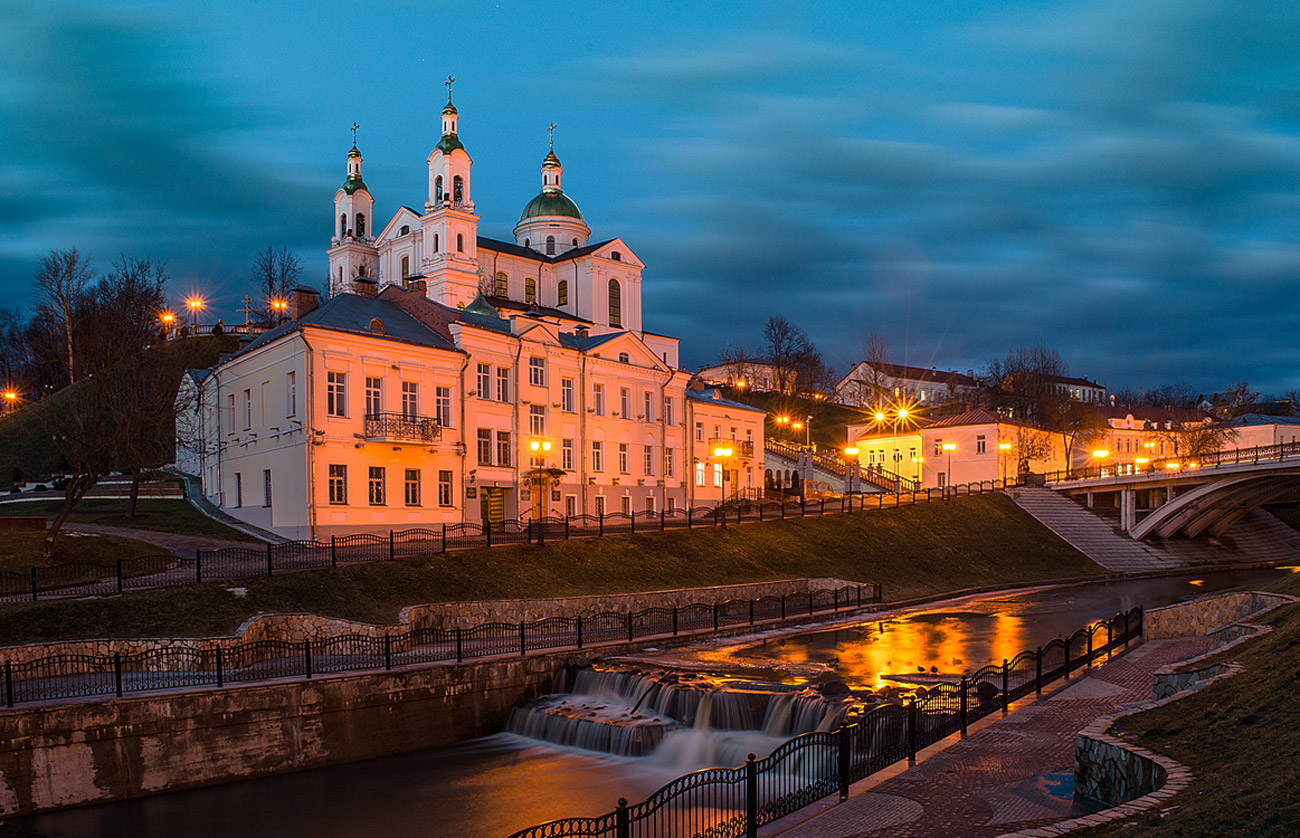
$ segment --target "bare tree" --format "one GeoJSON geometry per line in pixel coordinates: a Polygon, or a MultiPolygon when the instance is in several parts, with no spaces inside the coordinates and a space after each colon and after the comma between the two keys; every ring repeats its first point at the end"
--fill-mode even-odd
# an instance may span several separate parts
{"type": "Polygon", "coordinates": [[[884,335],[871,331],[862,346],[863,364],[859,367],[861,375],[853,382],[859,406],[867,406],[879,409],[888,402],[890,397],[889,384],[891,378],[885,370],[890,363],[890,354],[887,340],[884,335]]]}
{"type": "Polygon", "coordinates": [[[1017,473],[1021,475],[1029,473],[1031,469],[1030,464],[1035,461],[1042,462],[1049,462],[1052,456],[1053,449],[1051,432],[1044,430],[1021,425],[1017,427],[1014,448],[1017,464],[1017,473]]]}
{"type": "Polygon", "coordinates": [[[728,341],[718,353],[717,365],[726,367],[732,381],[745,381],[752,389],[763,389],[756,385],[761,377],[757,375],[758,364],[743,346],[733,341],[728,341]]]}
{"type": "Polygon", "coordinates": [[[74,321],[87,285],[92,277],[89,261],[74,247],[67,250],[53,250],[40,260],[34,279],[35,283],[34,293],[38,311],[52,322],[60,322],[63,332],[63,343],[66,350],[67,380],[70,385],[77,379],[74,361],[74,321]]]}
{"type": "Polygon", "coordinates": [[[1059,412],[1061,399],[1057,392],[1055,379],[1068,374],[1068,368],[1057,351],[1038,344],[1018,346],[1009,351],[1004,359],[992,359],[987,363],[984,376],[988,394],[997,406],[1009,408],[1017,418],[1033,421],[1044,421],[1059,412]]]}
{"type": "Polygon", "coordinates": [[[1237,436],[1237,431],[1233,428],[1212,423],[1207,420],[1203,422],[1171,422],[1154,432],[1157,437],[1169,443],[1176,458],[1196,458],[1227,447],[1237,436]]]}
{"type": "Polygon", "coordinates": [[[1076,449],[1085,448],[1105,438],[1105,433],[1108,427],[1106,419],[1094,406],[1073,402],[1063,405],[1053,424],[1062,434],[1067,470],[1071,467],[1076,449]]]}
{"type": "Polygon", "coordinates": [[[122,441],[119,424],[108,420],[113,397],[113,373],[107,372],[88,377],[77,385],[68,387],[50,399],[44,413],[46,425],[53,446],[66,465],[63,503],[48,528],[44,542],[44,558],[52,558],[56,538],[67,518],[103,474],[110,470],[116,446],[122,441]]]}
{"type": "Polygon", "coordinates": [[[275,322],[277,315],[270,305],[271,300],[285,300],[294,287],[299,284],[302,274],[301,266],[297,257],[285,247],[277,252],[270,245],[264,250],[257,253],[251,266],[250,277],[265,307],[254,314],[264,325],[270,325],[275,322]]]}
{"type": "Polygon", "coordinates": [[[770,316],[764,327],[765,353],[761,361],[771,366],[775,389],[786,395],[794,395],[802,385],[806,388],[823,386],[828,374],[828,370],[815,346],[803,329],[785,319],[782,315],[770,316]]]}

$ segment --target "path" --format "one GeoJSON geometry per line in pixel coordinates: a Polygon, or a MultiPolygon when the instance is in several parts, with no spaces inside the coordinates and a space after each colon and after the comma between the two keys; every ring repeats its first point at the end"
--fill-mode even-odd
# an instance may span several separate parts
{"type": "Polygon", "coordinates": [[[197,550],[212,550],[220,548],[235,547],[247,548],[260,546],[250,543],[216,538],[120,527],[88,523],[66,523],[63,528],[64,532],[89,532],[128,538],[147,543],[175,555],[192,558],[197,550]]]}
{"type": "Polygon", "coordinates": [[[930,836],[989,838],[1018,830],[1045,826],[1087,813],[1072,797],[1075,735],[1090,722],[1125,705],[1152,699],[1152,675],[1158,667],[1204,652],[1208,644],[1203,637],[1146,642],[1100,666],[1064,688],[1020,708],[929,757],[906,771],[866,780],[846,803],[829,803],[799,823],[797,814],[763,830],[762,835],[790,838],[922,838],[930,836]]]}

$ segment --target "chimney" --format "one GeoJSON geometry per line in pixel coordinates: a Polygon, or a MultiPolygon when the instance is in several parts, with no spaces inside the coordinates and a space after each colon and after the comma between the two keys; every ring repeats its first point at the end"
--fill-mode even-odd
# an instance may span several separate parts
{"type": "Polygon", "coordinates": [[[377,296],[377,283],[373,278],[358,276],[354,281],[354,287],[357,294],[362,296],[373,297],[377,296]]]}
{"type": "Polygon", "coordinates": [[[579,338],[586,338],[588,335],[588,327],[584,325],[575,326],[574,331],[575,336],[579,338]]]}
{"type": "Polygon", "coordinates": [[[307,286],[299,285],[290,292],[289,307],[290,318],[295,321],[315,310],[319,305],[319,295],[316,290],[307,286]]]}
{"type": "Polygon", "coordinates": [[[427,280],[422,277],[408,277],[405,281],[405,289],[422,297],[427,297],[427,280]]]}

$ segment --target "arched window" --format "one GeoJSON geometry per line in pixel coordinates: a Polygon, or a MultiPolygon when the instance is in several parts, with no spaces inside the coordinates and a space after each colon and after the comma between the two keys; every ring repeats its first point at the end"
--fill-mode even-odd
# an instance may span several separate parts
{"type": "Polygon", "coordinates": [[[529,248],[530,246],[530,239],[526,238],[524,242],[524,247],[529,248]]]}
{"type": "Polygon", "coordinates": [[[433,252],[435,253],[439,252],[439,234],[435,233],[433,239],[433,252]]]}
{"type": "Polygon", "coordinates": [[[557,291],[557,306],[566,306],[568,303],[568,284],[567,280],[562,280],[558,282],[557,291]]]}
{"type": "Polygon", "coordinates": [[[409,256],[403,256],[401,262],[401,276],[405,278],[409,277],[409,256]]]}
{"type": "Polygon", "coordinates": [[[339,236],[344,238],[347,234],[347,217],[345,213],[340,216],[340,225],[339,236]]]}
{"type": "Polygon", "coordinates": [[[453,180],[453,202],[458,204],[463,202],[463,192],[464,182],[462,176],[456,175],[453,180]]]}
{"type": "Polygon", "coordinates": [[[572,245],[574,248],[578,247],[578,241],[576,238],[572,239],[572,245]]]}
{"type": "Polygon", "coordinates": [[[361,264],[358,268],[358,272],[357,273],[358,277],[367,277],[367,267],[365,264],[361,264]]]}
{"type": "Polygon", "coordinates": [[[618,251],[611,251],[611,259],[614,261],[621,261],[621,253],[618,251]]]}
{"type": "Polygon", "coordinates": [[[503,298],[508,297],[508,276],[503,272],[498,272],[495,277],[494,288],[493,292],[495,296],[503,298]]]}
{"type": "Polygon", "coordinates": [[[382,334],[386,333],[386,328],[382,320],[378,318],[373,318],[369,326],[370,331],[382,334]]]}
{"type": "Polygon", "coordinates": [[[404,236],[410,233],[410,229],[409,225],[403,225],[400,230],[399,235],[404,236]]]}
{"type": "Polygon", "coordinates": [[[533,277],[527,277],[525,281],[525,301],[531,303],[536,302],[537,296],[536,279],[533,277]]]}
{"type": "Polygon", "coordinates": [[[435,202],[441,202],[443,197],[443,180],[441,174],[435,178],[435,202]]]}
{"type": "Polygon", "coordinates": [[[554,236],[548,236],[546,240],[546,255],[555,255],[555,240],[554,236]]]}
{"type": "Polygon", "coordinates": [[[610,278],[608,285],[609,319],[609,325],[613,327],[621,327],[621,288],[617,279],[610,278]]]}
{"type": "Polygon", "coordinates": [[[338,282],[341,284],[343,281],[343,267],[340,265],[338,269],[338,282]]]}
{"type": "Polygon", "coordinates": [[[356,224],[355,228],[357,237],[365,237],[365,216],[361,213],[356,213],[356,224]]]}
{"type": "Polygon", "coordinates": [[[464,252],[464,247],[463,234],[457,233],[457,252],[464,252]]]}

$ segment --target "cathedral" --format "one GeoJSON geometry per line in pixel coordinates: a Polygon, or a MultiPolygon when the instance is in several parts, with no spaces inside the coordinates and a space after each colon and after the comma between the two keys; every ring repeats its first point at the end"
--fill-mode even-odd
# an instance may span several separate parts
{"type": "Polygon", "coordinates": [[[510,241],[480,236],[472,186],[472,160],[463,142],[449,84],[440,137],[427,158],[427,196],[421,211],[404,205],[380,228],[355,141],[346,157],[346,180],[335,194],[329,246],[329,299],[321,303],[313,290],[299,287],[290,303],[291,320],[251,340],[214,369],[190,371],[178,394],[178,468],[201,477],[205,495],[234,517],[289,538],[305,538],[467,522],[493,527],[504,521],[586,515],[674,514],[762,493],[764,412],[723,398],[717,390],[692,387],[692,375],[678,367],[678,339],[644,330],[641,303],[642,262],[619,237],[592,242],[591,230],[574,200],[563,191],[563,169],[552,144],[542,161],[540,190],[525,204],[510,241]]]}

